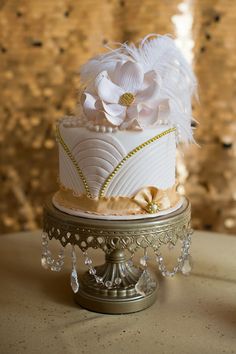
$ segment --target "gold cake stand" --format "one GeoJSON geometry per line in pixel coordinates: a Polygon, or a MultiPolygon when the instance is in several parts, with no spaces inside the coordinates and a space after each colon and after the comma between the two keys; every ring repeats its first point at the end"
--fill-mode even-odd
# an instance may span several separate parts
{"type": "Polygon", "coordinates": [[[76,277],[75,252],[71,255],[74,266],[72,273],[75,289],[75,299],[78,304],[92,311],[115,314],[136,312],[144,309],[152,305],[156,298],[157,289],[156,282],[148,268],[148,250],[152,249],[155,253],[159,269],[164,276],[172,276],[179,271],[185,273],[189,271],[189,250],[191,239],[191,210],[189,202],[185,197],[182,206],[176,211],[165,216],[134,220],[104,220],[72,216],[60,211],[54,207],[50,198],[44,208],[43,247],[42,264],[52,270],[59,271],[63,263],[64,255],[60,254],[57,261],[50,258],[50,251],[46,249],[49,240],[53,238],[59,240],[63,248],[68,244],[79,247],[83,253],[88,270],[78,282],[76,277]],[[176,267],[171,271],[166,270],[161,252],[162,245],[175,246],[179,239],[182,243],[182,251],[176,267]],[[105,262],[102,266],[94,267],[92,260],[87,253],[89,248],[104,250],[105,256],[105,262]],[[141,248],[145,252],[141,258],[139,267],[134,265],[132,259],[136,251],[141,248]]]}

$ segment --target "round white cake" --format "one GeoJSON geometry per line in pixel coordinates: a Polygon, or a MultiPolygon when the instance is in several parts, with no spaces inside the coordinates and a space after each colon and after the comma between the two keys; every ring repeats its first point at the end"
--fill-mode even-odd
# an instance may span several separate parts
{"type": "Polygon", "coordinates": [[[166,36],[157,36],[153,39],[145,38],[138,48],[125,44],[116,50],[92,59],[81,68],[82,89],[76,116],[65,117],[58,122],[56,129],[56,136],[59,147],[59,189],[53,197],[53,204],[61,210],[74,215],[101,218],[141,218],[166,214],[171,212],[181,206],[181,199],[176,190],[176,146],[179,141],[192,141],[191,116],[191,98],[195,85],[194,75],[170,37],[166,36]]]}

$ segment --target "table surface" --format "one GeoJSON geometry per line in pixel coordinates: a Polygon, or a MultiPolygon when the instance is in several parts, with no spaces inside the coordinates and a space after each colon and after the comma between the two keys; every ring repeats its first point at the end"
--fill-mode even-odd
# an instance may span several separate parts
{"type": "MultiPolygon", "coordinates": [[[[120,353],[139,354],[175,353],[198,354],[236,353],[236,237],[206,232],[195,232],[193,237],[192,252],[194,263],[194,268],[191,276],[187,277],[180,274],[171,279],[161,278],[157,270],[154,257],[152,257],[150,266],[159,279],[160,285],[157,300],[153,306],[141,312],[125,315],[109,315],[94,313],[81,308],[74,303],[69,283],[70,267],[70,258],[69,256],[62,272],[56,273],[42,269],[40,264],[41,242],[40,231],[36,232],[1,235],[0,276],[1,283],[0,300],[0,354],[20,354],[24,353],[57,354],[77,353],[116,354],[120,353]]],[[[91,254],[97,264],[102,263],[102,253],[91,250],[91,254]]],[[[175,251],[169,251],[168,257],[170,263],[174,261],[175,251]]],[[[80,257],[78,267],[83,270],[82,257],[80,257]]],[[[57,250],[58,246],[55,240],[51,250],[57,250]]]]}

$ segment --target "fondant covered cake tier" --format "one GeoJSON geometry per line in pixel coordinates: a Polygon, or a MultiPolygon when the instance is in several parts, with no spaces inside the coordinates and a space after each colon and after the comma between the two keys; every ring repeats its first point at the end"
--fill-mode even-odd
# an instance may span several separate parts
{"type": "Polygon", "coordinates": [[[178,197],[175,190],[175,167],[176,153],[175,130],[167,125],[141,131],[123,131],[101,132],[91,131],[85,127],[76,126],[76,119],[72,120],[69,126],[62,122],[57,125],[57,138],[59,145],[59,169],[60,191],[54,196],[54,201],[57,205],[68,208],[72,212],[78,210],[85,212],[107,215],[118,215],[141,214],[149,212],[154,213],[175,206],[178,201],[178,197]]]}

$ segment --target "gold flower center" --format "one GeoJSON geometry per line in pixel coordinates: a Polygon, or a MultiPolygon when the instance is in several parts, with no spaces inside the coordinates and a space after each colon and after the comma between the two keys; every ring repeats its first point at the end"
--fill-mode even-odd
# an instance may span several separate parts
{"type": "Polygon", "coordinates": [[[135,98],[134,94],[130,93],[131,92],[127,92],[123,94],[122,94],[119,99],[119,104],[125,106],[130,106],[133,102],[135,98]]]}
{"type": "Polygon", "coordinates": [[[154,202],[150,202],[150,204],[149,202],[146,209],[149,214],[155,213],[159,210],[160,206],[158,203],[154,202]]]}

